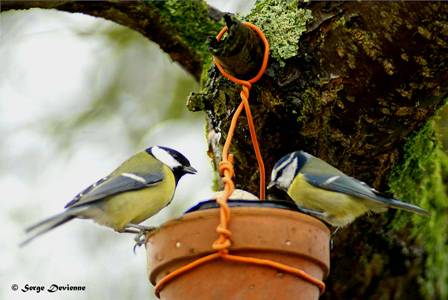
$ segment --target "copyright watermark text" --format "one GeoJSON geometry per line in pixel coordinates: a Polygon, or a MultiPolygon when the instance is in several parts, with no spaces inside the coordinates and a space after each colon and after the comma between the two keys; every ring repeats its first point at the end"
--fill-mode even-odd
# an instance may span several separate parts
{"type": "Polygon", "coordinates": [[[86,290],[86,286],[80,285],[61,284],[57,284],[53,283],[53,284],[47,286],[43,285],[36,285],[26,284],[22,286],[20,286],[17,284],[12,284],[11,286],[11,290],[16,291],[20,291],[24,293],[37,293],[46,292],[50,293],[61,292],[77,292],[81,291],[81,292],[86,290]]]}

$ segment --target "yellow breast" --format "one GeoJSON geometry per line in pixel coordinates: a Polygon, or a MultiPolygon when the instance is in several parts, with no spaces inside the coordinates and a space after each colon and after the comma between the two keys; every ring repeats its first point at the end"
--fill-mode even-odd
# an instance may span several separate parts
{"type": "Polygon", "coordinates": [[[334,226],[343,226],[351,223],[354,219],[368,211],[362,200],[352,196],[315,187],[307,182],[302,174],[298,174],[288,189],[288,194],[296,203],[300,207],[301,207],[319,212],[324,212],[326,216],[324,220],[334,226]]]}
{"type": "Polygon", "coordinates": [[[139,190],[126,192],[111,196],[99,201],[95,206],[89,209],[87,217],[93,219],[98,223],[112,228],[117,231],[122,231],[128,223],[138,224],[152,216],[168,205],[174,195],[175,185],[175,178],[169,167],[163,166],[163,170],[165,177],[162,182],[153,186],[139,190]]]}

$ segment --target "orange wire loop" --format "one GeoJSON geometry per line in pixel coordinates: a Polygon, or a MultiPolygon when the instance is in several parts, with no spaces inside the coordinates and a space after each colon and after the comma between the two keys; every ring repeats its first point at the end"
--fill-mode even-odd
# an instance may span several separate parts
{"type": "MultiPolygon", "coordinates": [[[[251,139],[259,168],[260,178],[260,183],[259,200],[265,200],[265,168],[258,142],[248,99],[249,99],[249,93],[253,83],[257,82],[263,75],[267,67],[269,55],[269,43],[261,30],[256,26],[248,22],[242,23],[256,32],[261,39],[264,45],[264,53],[262,63],[259,71],[253,78],[246,80],[239,79],[225,71],[221,64],[214,57],[214,63],[223,76],[229,80],[237,84],[242,86],[242,91],[240,92],[241,102],[234,114],[232,119],[231,126],[235,123],[235,127],[243,108],[246,113],[251,139]]],[[[226,141],[222,152],[223,160],[225,160],[227,156],[233,136],[234,128],[230,127],[226,141]]],[[[221,29],[216,38],[219,42],[228,29],[227,25],[221,29]]]]}
{"type": "MultiPolygon", "coordinates": [[[[265,200],[265,169],[260,150],[249,102],[249,96],[252,85],[260,79],[265,71],[268,63],[269,51],[269,44],[262,31],[254,25],[247,22],[242,23],[256,32],[264,43],[264,54],[262,64],[256,76],[249,80],[241,80],[226,72],[217,60],[214,57],[214,63],[224,77],[237,84],[243,86],[240,93],[241,101],[232,117],[226,140],[222,150],[222,160],[219,165],[219,170],[224,186],[223,192],[218,196],[216,200],[220,207],[220,222],[216,229],[218,237],[214,242],[212,247],[216,252],[200,258],[172,272],[161,279],[155,286],[155,292],[158,297],[163,287],[170,281],[179,276],[206,263],[214,260],[220,258],[227,261],[252,264],[269,267],[294,275],[317,286],[322,294],[325,289],[325,284],[320,280],[313,277],[302,270],[278,262],[262,259],[228,254],[232,243],[231,238],[232,233],[228,227],[230,219],[230,209],[227,203],[229,198],[235,190],[235,186],[232,177],[234,176],[233,155],[229,152],[231,144],[240,114],[245,110],[252,143],[257,160],[260,176],[260,187],[259,196],[260,200],[265,200]]],[[[227,30],[226,25],[219,33],[216,38],[219,42],[227,30]]]]}

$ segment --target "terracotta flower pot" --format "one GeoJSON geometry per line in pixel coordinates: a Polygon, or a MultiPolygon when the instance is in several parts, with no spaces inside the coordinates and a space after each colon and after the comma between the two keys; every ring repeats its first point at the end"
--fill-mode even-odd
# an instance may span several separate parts
{"type": "MultiPolygon", "coordinates": [[[[273,260],[302,270],[320,280],[326,277],[329,271],[329,246],[330,232],[324,224],[316,219],[298,212],[285,209],[262,207],[232,207],[231,213],[230,229],[232,233],[232,243],[230,254],[273,260]]],[[[257,300],[262,299],[319,299],[318,287],[293,275],[283,273],[268,267],[225,261],[217,259],[196,268],[168,282],[160,292],[160,298],[164,300],[239,299],[257,300]]],[[[146,245],[147,251],[149,278],[154,285],[167,274],[192,261],[213,252],[211,245],[217,239],[216,227],[219,222],[219,209],[207,209],[188,213],[181,218],[167,222],[149,236],[146,245]]]]}

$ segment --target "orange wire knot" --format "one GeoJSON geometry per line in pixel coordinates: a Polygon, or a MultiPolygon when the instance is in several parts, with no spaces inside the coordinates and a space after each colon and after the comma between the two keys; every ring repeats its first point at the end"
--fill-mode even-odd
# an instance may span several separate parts
{"type": "MultiPolygon", "coordinates": [[[[222,160],[219,165],[219,170],[224,186],[224,190],[216,200],[220,207],[220,222],[216,229],[218,236],[217,240],[213,243],[212,247],[216,252],[200,258],[176,270],[162,278],[156,285],[155,290],[156,295],[159,296],[161,289],[170,281],[186,272],[193,270],[203,264],[219,258],[228,261],[251,264],[269,267],[297,276],[317,286],[322,294],[325,289],[325,284],[321,281],[313,277],[302,270],[283,264],[269,260],[256,258],[233,255],[229,254],[229,249],[231,246],[231,232],[228,227],[230,219],[230,209],[227,202],[229,198],[235,190],[235,186],[232,177],[234,176],[233,155],[229,153],[231,143],[237,124],[238,118],[244,108],[246,114],[252,143],[257,160],[260,174],[260,189],[259,196],[260,200],[265,200],[265,169],[258,142],[252,115],[249,103],[249,96],[252,85],[260,79],[265,71],[267,66],[269,54],[269,44],[262,31],[254,25],[247,22],[242,23],[256,32],[264,43],[264,54],[262,64],[260,69],[256,76],[249,80],[242,80],[235,77],[225,71],[218,61],[214,57],[214,63],[224,77],[237,84],[243,86],[240,94],[241,102],[233,115],[225,143],[222,152],[222,160]]],[[[219,42],[228,29],[226,25],[216,37],[219,42]]]]}

